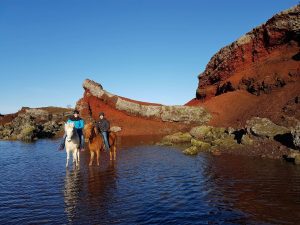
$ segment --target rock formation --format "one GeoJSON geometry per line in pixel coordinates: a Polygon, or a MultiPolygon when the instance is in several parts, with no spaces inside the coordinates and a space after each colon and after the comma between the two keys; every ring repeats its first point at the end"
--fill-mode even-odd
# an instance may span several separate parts
{"type": "Polygon", "coordinates": [[[177,106],[167,106],[158,104],[142,102],[129,99],[112,94],[103,89],[102,85],[88,79],[86,79],[83,84],[84,91],[85,90],[83,98],[78,101],[76,107],[86,119],[92,118],[93,120],[98,119],[99,112],[103,111],[112,122],[113,125],[120,126],[122,129],[121,134],[132,135],[143,135],[167,133],[171,130],[179,130],[186,129],[189,125],[187,124],[205,124],[210,120],[211,116],[203,107],[177,106]]]}
{"type": "Polygon", "coordinates": [[[300,156],[300,152],[296,150],[298,148],[297,144],[299,141],[299,127],[291,128],[287,128],[282,126],[278,126],[268,119],[256,117],[248,121],[246,125],[243,129],[234,129],[230,127],[226,128],[222,127],[216,127],[205,125],[197,126],[192,128],[186,133],[179,132],[165,136],[157,143],[158,145],[177,146],[183,148],[183,153],[187,155],[196,155],[201,152],[209,152],[215,155],[219,155],[222,153],[241,154],[265,157],[280,159],[284,154],[288,158],[296,162],[295,156],[300,156]]]}
{"type": "Polygon", "coordinates": [[[41,138],[48,138],[53,137],[62,133],[62,126],[67,119],[72,113],[72,109],[67,109],[54,107],[36,108],[29,108],[23,107],[18,113],[5,115],[1,118],[0,125],[0,139],[13,140],[32,141],[41,138]]]}
{"type": "Polygon", "coordinates": [[[300,10],[300,5],[298,5],[275,15],[265,23],[257,27],[236,41],[223,48],[213,56],[207,65],[205,71],[198,76],[199,81],[195,99],[186,104],[205,107],[212,113],[213,117],[210,124],[217,126],[243,126],[247,120],[256,116],[269,118],[274,122],[283,124],[300,119],[300,105],[297,100],[300,92],[300,10]]]}
{"type": "MultiPolygon", "coordinates": [[[[139,102],[117,96],[105,91],[101,85],[93,81],[86,79],[83,84],[83,86],[87,95],[91,95],[98,98],[99,100],[116,109],[122,111],[127,114],[133,116],[138,116],[140,117],[157,119],[162,121],[175,122],[181,122],[190,123],[192,122],[205,123],[209,121],[210,117],[209,113],[205,109],[201,107],[179,106],[167,106],[156,104],[152,104],[139,102]]],[[[84,112],[89,114],[92,112],[89,112],[90,106],[85,102],[79,102],[77,105],[79,109],[84,111],[84,112]]]]}
{"type": "MultiPolygon", "coordinates": [[[[260,91],[267,92],[274,88],[284,86],[286,82],[285,78],[289,75],[284,73],[276,73],[272,70],[270,74],[252,74],[247,71],[239,79],[235,79],[237,73],[242,73],[242,71],[256,65],[266,59],[265,63],[269,63],[270,59],[276,57],[285,57],[271,54],[274,52],[288,50],[294,54],[288,56],[284,62],[279,61],[278,63],[282,64],[288,61],[294,62],[289,69],[293,76],[299,73],[299,62],[300,26],[300,5],[299,5],[275,15],[264,24],[254,29],[231,44],[223,48],[213,56],[207,65],[205,71],[199,75],[199,86],[197,90],[198,98],[205,97],[201,94],[205,93],[207,97],[218,95],[237,89],[244,89],[254,94],[259,95],[260,91]]],[[[257,71],[250,71],[254,73],[257,71]]]]}

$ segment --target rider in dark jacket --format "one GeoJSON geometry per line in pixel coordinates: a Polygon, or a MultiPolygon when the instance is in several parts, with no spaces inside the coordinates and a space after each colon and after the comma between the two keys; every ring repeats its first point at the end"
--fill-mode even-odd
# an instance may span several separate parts
{"type": "Polygon", "coordinates": [[[96,126],[98,130],[101,134],[103,138],[105,146],[105,150],[108,151],[109,151],[110,145],[109,147],[108,133],[110,128],[110,124],[108,120],[103,116],[105,116],[103,112],[102,111],[99,115],[100,120],[96,123],[96,126]]]}

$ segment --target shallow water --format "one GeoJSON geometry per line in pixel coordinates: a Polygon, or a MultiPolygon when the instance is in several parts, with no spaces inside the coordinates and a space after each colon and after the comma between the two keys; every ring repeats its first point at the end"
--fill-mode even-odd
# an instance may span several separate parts
{"type": "Polygon", "coordinates": [[[59,140],[42,140],[32,144],[4,141],[0,142],[0,224],[300,224],[300,167],[277,160],[270,160],[227,155],[217,156],[202,154],[196,157],[186,157],[177,149],[168,147],[148,146],[141,146],[124,148],[119,150],[116,164],[109,163],[107,155],[103,153],[101,157],[101,167],[88,167],[89,152],[82,153],[80,169],[69,168],[65,169],[66,154],[56,150],[59,140]]]}

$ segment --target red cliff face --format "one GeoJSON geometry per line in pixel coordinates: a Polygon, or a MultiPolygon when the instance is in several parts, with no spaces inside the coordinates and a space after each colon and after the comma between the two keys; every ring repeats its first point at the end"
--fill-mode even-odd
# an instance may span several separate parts
{"type": "MultiPolygon", "coordinates": [[[[252,116],[261,116],[272,117],[275,121],[284,115],[284,107],[295,100],[300,93],[299,76],[300,78],[300,4],[292,8],[275,15],[264,24],[255,28],[250,32],[231,44],[223,48],[211,58],[204,72],[198,76],[199,81],[198,88],[196,92],[196,98],[186,105],[201,105],[206,106],[213,115],[212,124],[221,125],[239,125],[244,123],[246,119],[252,116]]],[[[298,117],[296,110],[292,115],[298,117]]]]}
{"type": "Polygon", "coordinates": [[[252,83],[260,81],[273,85],[280,85],[280,80],[284,79],[290,73],[294,74],[299,72],[299,62],[300,54],[299,50],[300,38],[300,4],[288,10],[282,12],[274,16],[264,24],[256,28],[231,44],[223,48],[213,56],[207,65],[205,71],[199,75],[199,83],[197,91],[197,98],[214,96],[237,89],[243,89],[245,85],[248,91],[252,92],[249,77],[256,79],[252,83]],[[288,67],[283,68],[279,65],[287,65],[288,62],[288,67]],[[268,70],[264,70],[267,66],[268,70]],[[267,79],[263,79],[269,76],[267,79]]]}

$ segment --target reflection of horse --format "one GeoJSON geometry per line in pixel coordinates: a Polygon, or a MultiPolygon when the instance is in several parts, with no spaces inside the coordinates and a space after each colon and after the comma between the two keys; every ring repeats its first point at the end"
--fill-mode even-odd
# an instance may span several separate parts
{"type": "Polygon", "coordinates": [[[73,123],[65,123],[65,132],[66,136],[65,145],[66,149],[67,157],[66,167],[68,167],[69,160],[70,156],[70,153],[73,153],[73,162],[75,166],[79,166],[80,157],[79,154],[79,148],[80,140],[77,132],[75,128],[73,123]]]}
{"type": "MultiPolygon", "coordinates": [[[[94,156],[96,154],[97,165],[99,166],[100,155],[100,151],[105,149],[104,142],[102,138],[98,133],[98,130],[91,122],[84,127],[84,135],[86,139],[86,142],[88,142],[90,153],[91,155],[89,165],[91,166],[93,162],[94,156]]],[[[111,132],[109,132],[109,143],[111,147],[110,154],[110,160],[116,160],[116,151],[117,137],[115,133],[111,132]]]]}
{"type": "Polygon", "coordinates": [[[67,214],[69,222],[72,222],[74,219],[76,214],[76,210],[79,205],[79,193],[81,188],[80,185],[80,171],[78,170],[74,170],[72,171],[66,170],[66,175],[64,185],[64,195],[65,209],[65,213],[67,214]]]}
{"type": "Polygon", "coordinates": [[[98,206],[101,201],[101,207],[103,207],[102,210],[108,207],[110,211],[109,203],[105,208],[104,205],[113,200],[113,196],[116,191],[115,192],[116,186],[116,170],[115,163],[114,161],[110,161],[108,165],[103,165],[104,167],[99,170],[99,167],[89,167],[87,186],[89,195],[93,196],[89,203],[93,204],[93,202],[98,202],[98,206]]]}

